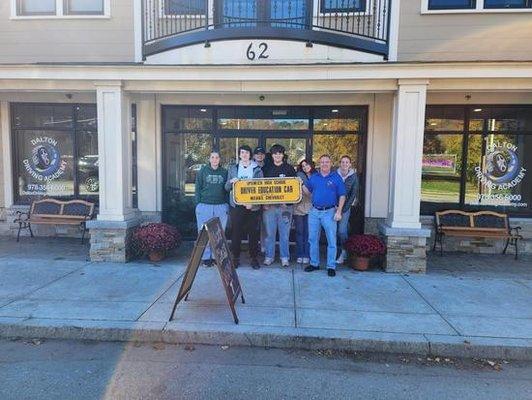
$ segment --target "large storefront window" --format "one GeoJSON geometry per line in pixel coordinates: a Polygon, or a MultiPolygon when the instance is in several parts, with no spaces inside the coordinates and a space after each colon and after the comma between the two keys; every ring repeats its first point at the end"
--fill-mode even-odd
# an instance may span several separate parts
{"type": "Polygon", "coordinates": [[[45,196],[60,198],[81,198],[96,201],[98,197],[99,186],[98,173],[98,152],[96,106],[82,104],[72,105],[12,104],[12,128],[15,168],[15,195],[17,204],[29,204],[34,200],[45,196]]]}
{"type": "Polygon", "coordinates": [[[504,211],[516,215],[532,215],[532,184],[530,175],[532,166],[532,106],[429,106],[427,110],[422,171],[422,213],[430,213],[438,209],[453,208],[475,209],[484,208],[504,211]]]}
{"type": "Polygon", "coordinates": [[[211,149],[219,149],[222,165],[227,166],[238,159],[237,150],[239,146],[246,144],[253,148],[261,146],[267,150],[274,144],[281,144],[286,148],[288,161],[295,166],[304,158],[318,159],[321,154],[330,154],[336,165],[343,154],[349,155],[358,171],[363,174],[364,151],[362,139],[365,133],[367,108],[363,107],[212,107],[190,106],[164,106],[162,115],[163,125],[164,171],[165,193],[163,199],[163,219],[167,222],[178,225],[185,236],[194,237],[196,233],[194,210],[195,177],[200,168],[207,162],[211,149]]]}

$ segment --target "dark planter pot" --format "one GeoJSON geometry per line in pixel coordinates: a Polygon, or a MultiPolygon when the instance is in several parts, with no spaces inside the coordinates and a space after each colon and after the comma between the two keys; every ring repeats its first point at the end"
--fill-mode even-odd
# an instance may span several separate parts
{"type": "Polygon", "coordinates": [[[163,249],[163,251],[155,251],[151,252],[148,254],[149,260],[153,262],[157,262],[162,260],[166,257],[166,253],[163,249]]]}
{"type": "Polygon", "coordinates": [[[351,266],[352,268],[360,271],[364,271],[368,269],[369,267],[371,258],[370,257],[366,257],[352,256],[351,259],[351,266]]]}

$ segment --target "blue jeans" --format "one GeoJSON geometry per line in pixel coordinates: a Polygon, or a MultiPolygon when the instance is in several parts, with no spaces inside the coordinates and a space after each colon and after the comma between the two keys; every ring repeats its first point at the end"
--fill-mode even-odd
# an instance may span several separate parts
{"type": "Polygon", "coordinates": [[[319,267],[320,263],[320,252],[319,246],[321,227],[324,229],[327,239],[327,268],[336,269],[336,260],[337,244],[336,246],[337,222],[333,219],[337,209],[333,208],[326,210],[317,210],[316,208],[312,208],[309,213],[308,218],[309,241],[310,251],[310,264],[315,267],[319,267]]]}
{"type": "Polygon", "coordinates": [[[343,246],[349,235],[349,221],[351,212],[351,208],[348,209],[348,210],[342,213],[342,218],[338,223],[338,237],[340,245],[343,247],[343,246]]]}
{"type": "Polygon", "coordinates": [[[275,258],[275,244],[277,231],[279,231],[279,239],[280,257],[287,260],[290,256],[289,249],[289,236],[291,224],[293,208],[292,206],[285,206],[275,205],[263,210],[263,220],[266,232],[265,245],[265,258],[275,258]]]}
{"type": "MultiPolygon", "coordinates": [[[[227,224],[229,208],[228,204],[225,203],[221,204],[212,204],[198,203],[195,210],[198,230],[198,234],[205,223],[212,218],[217,217],[219,218],[224,232],[227,224]]],[[[202,256],[202,260],[209,260],[211,257],[211,251],[210,246],[207,246],[202,256]]]]}
{"type": "Polygon", "coordinates": [[[296,258],[309,258],[310,256],[308,234],[308,215],[294,215],[296,235],[296,258]]]}

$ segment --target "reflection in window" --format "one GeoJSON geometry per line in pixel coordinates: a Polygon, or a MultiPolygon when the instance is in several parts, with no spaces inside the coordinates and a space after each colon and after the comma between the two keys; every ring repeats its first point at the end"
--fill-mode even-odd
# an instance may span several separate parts
{"type": "Polygon", "coordinates": [[[239,129],[262,130],[305,130],[309,128],[308,120],[298,119],[239,119],[219,118],[219,129],[239,129]]]}
{"type": "Polygon", "coordinates": [[[424,139],[422,165],[422,176],[421,197],[422,201],[427,201],[441,203],[458,203],[460,191],[460,180],[462,157],[462,135],[433,135],[426,134],[424,139]]]}
{"type": "Polygon", "coordinates": [[[208,161],[212,145],[212,134],[183,133],[179,134],[166,134],[164,150],[165,164],[164,221],[180,227],[180,231],[187,236],[194,236],[196,231],[195,216],[194,212],[195,204],[194,198],[196,174],[208,161]]]}
{"type": "Polygon", "coordinates": [[[258,138],[248,137],[222,137],[219,141],[219,148],[222,166],[226,168],[230,165],[235,163],[239,160],[238,149],[240,146],[247,145],[253,150],[258,146],[259,140],[258,138]]]}
{"type": "Polygon", "coordinates": [[[165,107],[163,110],[163,132],[195,131],[202,130],[206,131],[211,130],[213,126],[212,115],[212,109],[201,107],[165,107]]]}
{"type": "Polygon", "coordinates": [[[330,156],[336,168],[339,164],[340,159],[343,155],[347,155],[351,157],[353,166],[358,165],[358,155],[357,153],[359,136],[352,134],[313,134],[313,160],[318,164],[320,156],[326,154],[330,156]]]}
{"type": "Polygon", "coordinates": [[[280,144],[285,148],[288,159],[288,163],[292,164],[294,167],[298,165],[300,161],[306,158],[307,142],[305,138],[266,138],[266,152],[275,144],[280,144]]]}
{"type": "Polygon", "coordinates": [[[462,132],[464,128],[464,122],[465,112],[463,107],[450,107],[428,106],[427,109],[427,116],[425,126],[426,131],[443,132],[462,132]]]}

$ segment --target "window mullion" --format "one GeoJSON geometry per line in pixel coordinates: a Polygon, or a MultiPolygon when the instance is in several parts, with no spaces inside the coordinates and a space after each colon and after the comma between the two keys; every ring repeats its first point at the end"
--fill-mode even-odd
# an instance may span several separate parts
{"type": "Polygon", "coordinates": [[[459,204],[462,209],[465,205],[466,184],[467,178],[467,168],[469,144],[469,131],[470,111],[470,107],[465,107],[464,116],[465,116],[464,123],[464,127],[462,143],[462,157],[460,181],[459,204]]]}
{"type": "Polygon", "coordinates": [[[56,0],[56,15],[60,17],[64,16],[65,15],[64,10],[64,4],[63,0],[56,0]]]}

